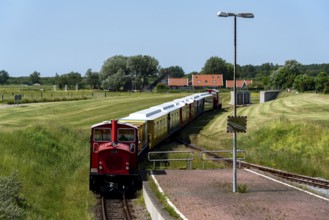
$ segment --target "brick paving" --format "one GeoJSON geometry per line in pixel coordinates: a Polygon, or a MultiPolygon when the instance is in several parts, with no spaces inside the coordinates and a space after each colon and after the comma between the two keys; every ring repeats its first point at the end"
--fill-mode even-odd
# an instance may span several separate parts
{"type": "Polygon", "coordinates": [[[301,220],[320,219],[329,219],[329,202],[306,193],[279,183],[273,181],[241,169],[237,171],[237,184],[247,184],[247,193],[232,193],[232,169],[221,169],[219,170],[194,170],[190,171],[182,170],[167,170],[163,172],[155,172],[154,175],[159,183],[164,192],[181,213],[190,220],[210,219],[296,219],[301,220]]]}

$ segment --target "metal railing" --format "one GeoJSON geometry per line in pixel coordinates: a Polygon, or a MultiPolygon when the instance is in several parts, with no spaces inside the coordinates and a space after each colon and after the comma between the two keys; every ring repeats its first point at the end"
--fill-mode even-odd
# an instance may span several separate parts
{"type": "MultiPolygon", "coordinates": [[[[231,153],[232,156],[233,152],[232,150],[216,150],[210,151],[204,150],[200,152],[200,157],[202,161],[203,167],[204,170],[205,168],[205,161],[218,161],[233,160],[233,158],[229,158],[218,155],[215,153],[231,153]],[[209,155],[209,154],[213,155],[209,157],[203,155],[209,155]]],[[[237,161],[244,160],[246,159],[246,151],[244,150],[237,150],[237,154],[243,154],[243,157],[237,158],[237,161]]],[[[240,168],[240,163],[239,166],[240,168]]]]}
{"type": "Polygon", "coordinates": [[[153,169],[155,169],[155,163],[157,162],[161,162],[178,161],[186,161],[187,167],[187,169],[192,169],[192,162],[194,158],[194,152],[192,151],[156,151],[152,152],[149,152],[148,155],[148,160],[151,162],[153,162],[153,169]],[[182,157],[178,158],[168,158],[169,154],[179,154],[183,155],[182,157]],[[165,155],[165,158],[154,158],[155,155],[161,156],[159,155],[165,155]],[[184,156],[186,157],[183,157],[184,156]]]}

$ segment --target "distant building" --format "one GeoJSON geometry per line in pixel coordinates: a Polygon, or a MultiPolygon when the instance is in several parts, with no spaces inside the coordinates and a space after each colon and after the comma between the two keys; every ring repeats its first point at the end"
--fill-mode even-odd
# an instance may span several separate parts
{"type": "MultiPolygon", "coordinates": [[[[242,89],[247,88],[247,86],[252,84],[252,80],[236,80],[236,88],[238,88],[242,89]]],[[[226,88],[233,88],[234,86],[234,80],[226,80],[226,88]]]]}
{"type": "Polygon", "coordinates": [[[260,103],[263,103],[268,101],[275,100],[279,94],[279,90],[270,90],[266,91],[260,91],[260,103]]]}
{"type": "Polygon", "coordinates": [[[168,78],[168,84],[169,88],[176,89],[185,88],[189,86],[188,78],[168,78]]]}
{"type": "Polygon", "coordinates": [[[202,74],[198,74],[196,75],[192,75],[192,87],[196,88],[194,89],[201,88],[207,88],[218,89],[219,87],[223,87],[223,75],[221,74],[216,74],[218,75],[212,74],[214,75],[202,74]]]}
{"type": "MultiPolygon", "coordinates": [[[[236,88],[239,89],[236,94],[237,101],[236,102],[237,105],[244,105],[251,104],[251,96],[250,91],[246,90],[248,85],[250,85],[252,84],[252,80],[236,80],[236,88]]],[[[226,88],[234,88],[234,80],[226,80],[226,88]]],[[[234,105],[234,91],[231,91],[231,97],[230,104],[234,105]]]]}
{"type": "MultiPolygon", "coordinates": [[[[251,95],[250,91],[246,90],[238,90],[236,93],[236,97],[237,99],[236,104],[239,105],[246,105],[251,104],[251,95]]],[[[230,104],[233,105],[234,105],[234,91],[231,91],[230,93],[231,97],[230,104]]]]}
{"type": "Polygon", "coordinates": [[[157,78],[154,82],[147,87],[148,90],[152,90],[160,83],[167,85],[168,85],[168,81],[169,75],[168,73],[165,73],[163,74],[157,78]]]}

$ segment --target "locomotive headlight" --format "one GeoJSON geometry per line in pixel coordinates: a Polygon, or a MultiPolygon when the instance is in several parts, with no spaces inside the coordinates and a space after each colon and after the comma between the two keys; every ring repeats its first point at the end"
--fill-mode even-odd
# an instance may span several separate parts
{"type": "Polygon", "coordinates": [[[102,170],[103,169],[101,160],[99,163],[99,168],[98,166],[99,170],[102,170]]]}
{"type": "Polygon", "coordinates": [[[104,169],[103,168],[100,164],[99,169],[100,170],[104,169]]]}
{"type": "Polygon", "coordinates": [[[129,162],[126,162],[126,170],[129,170],[129,162]]]}

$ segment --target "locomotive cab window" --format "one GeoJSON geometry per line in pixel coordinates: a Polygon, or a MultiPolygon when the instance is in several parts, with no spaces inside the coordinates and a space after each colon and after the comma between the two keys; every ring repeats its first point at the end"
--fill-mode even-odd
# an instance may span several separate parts
{"type": "Polygon", "coordinates": [[[118,141],[126,142],[130,142],[135,141],[134,134],[135,136],[135,132],[134,129],[118,129],[118,141]]]}
{"type": "Polygon", "coordinates": [[[95,141],[111,141],[111,129],[109,128],[95,128],[94,131],[94,136],[93,134],[94,140],[95,141]]]}

